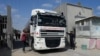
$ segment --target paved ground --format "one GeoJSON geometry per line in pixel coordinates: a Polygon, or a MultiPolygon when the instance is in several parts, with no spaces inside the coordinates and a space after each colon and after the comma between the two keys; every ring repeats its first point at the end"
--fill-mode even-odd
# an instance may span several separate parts
{"type": "Polygon", "coordinates": [[[67,47],[64,49],[48,50],[41,51],[37,52],[32,50],[30,50],[30,47],[26,47],[26,52],[25,54],[22,50],[22,43],[19,41],[17,41],[13,44],[15,44],[14,47],[14,49],[12,51],[9,49],[5,47],[1,48],[0,49],[0,56],[100,56],[100,50],[95,49],[89,50],[82,50],[82,49],[78,47],[74,50],[70,49],[67,47]]]}
{"type": "Polygon", "coordinates": [[[67,48],[67,46],[65,49],[53,50],[48,50],[36,52],[37,51],[33,51],[31,50],[30,52],[30,47],[27,47],[26,49],[26,53],[23,53],[21,46],[22,45],[18,44],[19,42],[16,43],[19,45],[21,45],[19,47],[14,49],[12,52],[12,56],[100,56],[100,50],[92,49],[94,50],[83,50],[77,47],[76,50],[72,50],[67,48]]]}
{"type": "Polygon", "coordinates": [[[7,48],[0,48],[0,56],[100,56],[100,50],[95,49],[89,50],[82,50],[82,49],[78,47],[74,50],[70,49],[67,47],[64,49],[48,50],[42,51],[37,52],[32,50],[30,50],[30,47],[26,47],[26,52],[25,54],[22,50],[22,43],[19,41],[16,41],[16,43],[13,43],[17,45],[14,45],[14,50],[12,50],[12,51],[7,48]]]}
{"type": "Polygon", "coordinates": [[[18,49],[12,52],[12,56],[100,56],[100,50],[83,50],[79,49],[73,50],[70,49],[66,50],[55,50],[43,51],[39,52],[33,51],[29,51],[30,48],[27,47],[27,50],[25,54],[24,52],[23,54],[22,49],[18,49]]]}

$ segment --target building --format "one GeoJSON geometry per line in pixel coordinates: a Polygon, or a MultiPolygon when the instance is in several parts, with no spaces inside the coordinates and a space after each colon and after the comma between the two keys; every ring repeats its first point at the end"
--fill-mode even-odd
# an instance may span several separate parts
{"type": "MultiPolygon", "coordinates": [[[[59,13],[63,13],[65,17],[67,24],[66,22],[67,27],[66,28],[67,32],[74,31],[76,31],[76,26],[75,22],[77,22],[81,20],[84,20],[85,19],[93,16],[93,12],[92,8],[87,7],[83,6],[79,3],[77,4],[64,3],[54,9],[56,11],[59,13]]],[[[76,40],[77,45],[76,43],[77,47],[81,47],[84,43],[88,45],[87,43],[89,43],[89,39],[83,38],[79,38],[81,37],[78,38],[77,36],[76,40]]],[[[88,26],[85,27],[88,29],[85,30],[89,30],[87,27],[90,27],[88,26]]],[[[76,35],[80,32],[75,32],[76,34],[76,35]]],[[[67,38],[69,42],[69,37],[67,37],[67,38]]],[[[84,34],[83,32],[82,34],[84,34]]],[[[82,24],[83,24],[83,23],[82,22],[82,24]]]]}
{"type": "Polygon", "coordinates": [[[100,17],[94,16],[87,18],[82,20],[76,21],[76,36],[79,37],[92,38],[100,38],[100,17]]]}
{"type": "Polygon", "coordinates": [[[100,17],[96,16],[93,16],[82,20],[76,21],[76,36],[78,37],[77,40],[78,46],[84,45],[86,45],[88,49],[92,49],[95,48],[100,49],[100,17]],[[79,41],[79,39],[80,39],[80,40],[79,41]],[[80,44],[81,44],[82,45],[80,45],[80,44]]]}
{"type": "Polygon", "coordinates": [[[93,16],[93,12],[92,8],[88,8],[88,7],[81,6],[81,4],[76,4],[78,5],[67,3],[63,3],[65,4],[62,4],[54,9],[56,11],[59,13],[62,13],[62,11],[66,19],[67,23],[66,26],[67,24],[67,31],[69,32],[74,30],[75,28],[75,21],[81,20],[89,17],[93,16]]]}
{"type": "Polygon", "coordinates": [[[1,15],[0,16],[0,47],[4,46],[5,42],[3,41],[7,38],[5,36],[6,34],[5,30],[7,27],[7,16],[1,15]]]}
{"type": "Polygon", "coordinates": [[[4,30],[7,28],[7,16],[3,15],[0,15],[0,34],[6,33],[5,32],[4,30]]]}

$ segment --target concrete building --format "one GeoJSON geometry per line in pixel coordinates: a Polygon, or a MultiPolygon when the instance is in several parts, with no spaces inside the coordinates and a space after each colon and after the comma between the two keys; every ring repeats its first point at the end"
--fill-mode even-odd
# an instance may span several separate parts
{"type": "Polygon", "coordinates": [[[0,15],[0,41],[4,41],[2,40],[6,39],[5,36],[6,33],[5,30],[7,27],[7,16],[4,15],[0,15]]]}
{"type": "Polygon", "coordinates": [[[65,4],[62,4],[54,9],[56,11],[59,13],[62,13],[62,11],[66,19],[67,23],[66,26],[67,24],[67,28],[68,32],[73,31],[75,28],[75,21],[81,20],[89,17],[93,16],[93,12],[92,8],[88,8],[88,7],[81,6],[81,4],[76,4],[78,5],[67,3],[63,3],[65,4]]]}
{"type": "Polygon", "coordinates": [[[84,45],[87,46],[88,49],[94,49],[95,48],[100,49],[100,17],[96,16],[93,16],[82,20],[76,21],[76,36],[77,38],[78,36],[77,41],[78,44],[76,45],[80,46],[84,45]]]}
{"type": "Polygon", "coordinates": [[[78,37],[91,38],[100,38],[100,17],[94,16],[87,18],[82,20],[76,21],[76,35],[77,37],[80,36],[78,37]]]}
{"type": "MultiPolygon", "coordinates": [[[[54,9],[56,11],[59,13],[62,13],[62,11],[64,15],[67,22],[66,25],[68,26],[66,28],[67,32],[74,31],[76,31],[76,26],[75,22],[86,19],[87,18],[92,17],[93,16],[93,12],[92,8],[86,7],[81,5],[80,3],[76,4],[65,3],[63,4],[62,4],[54,9]]],[[[77,47],[82,47],[83,44],[84,46],[84,44],[88,46],[89,46],[89,39],[85,38],[83,38],[77,37],[76,40],[77,45],[76,43],[77,47]]],[[[69,37],[67,37],[67,38],[69,42],[69,37]]],[[[80,32],[75,32],[77,34],[80,32]]],[[[83,24],[83,23],[82,22],[82,24],[83,24]]]]}
{"type": "Polygon", "coordinates": [[[3,31],[3,30],[7,28],[7,16],[3,15],[0,15],[0,34],[6,33],[3,31]]]}

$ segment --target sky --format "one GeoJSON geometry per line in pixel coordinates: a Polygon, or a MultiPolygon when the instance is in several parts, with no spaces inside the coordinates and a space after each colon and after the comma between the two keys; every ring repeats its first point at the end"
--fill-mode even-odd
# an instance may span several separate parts
{"type": "Polygon", "coordinates": [[[6,6],[9,5],[11,6],[12,10],[12,23],[14,24],[12,24],[15,29],[23,30],[22,29],[24,28],[31,16],[31,13],[32,9],[38,9],[36,8],[45,9],[52,10],[53,9],[60,5],[60,3],[66,3],[77,4],[79,2],[83,5],[81,6],[89,7],[93,9],[93,14],[97,16],[100,16],[100,0],[0,0],[0,14],[2,15],[6,15],[7,14],[6,11],[6,6]]]}

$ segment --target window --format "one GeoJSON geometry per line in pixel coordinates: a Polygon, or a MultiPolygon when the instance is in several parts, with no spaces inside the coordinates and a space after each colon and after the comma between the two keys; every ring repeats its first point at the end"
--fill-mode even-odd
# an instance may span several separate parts
{"type": "Polygon", "coordinates": [[[58,16],[46,15],[39,15],[38,21],[38,25],[41,26],[51,26],[62,27],[66,27],[66,20],[62,17],[58,16]]]}
{"type": "Polygon", "coordinates": [[[89,31],[90,30],[90,26],[83,26],[83,31],[89,31]]]}
{"type": "Polygon", "coordinates": [[[4,28],[6,28],[6,24],[4,24],[4,28]]]}
{"type": "Polygon", "coordinates": [[[84,25],[84,21],[83,22],[82,20],[81,25],[84,25]]]}

